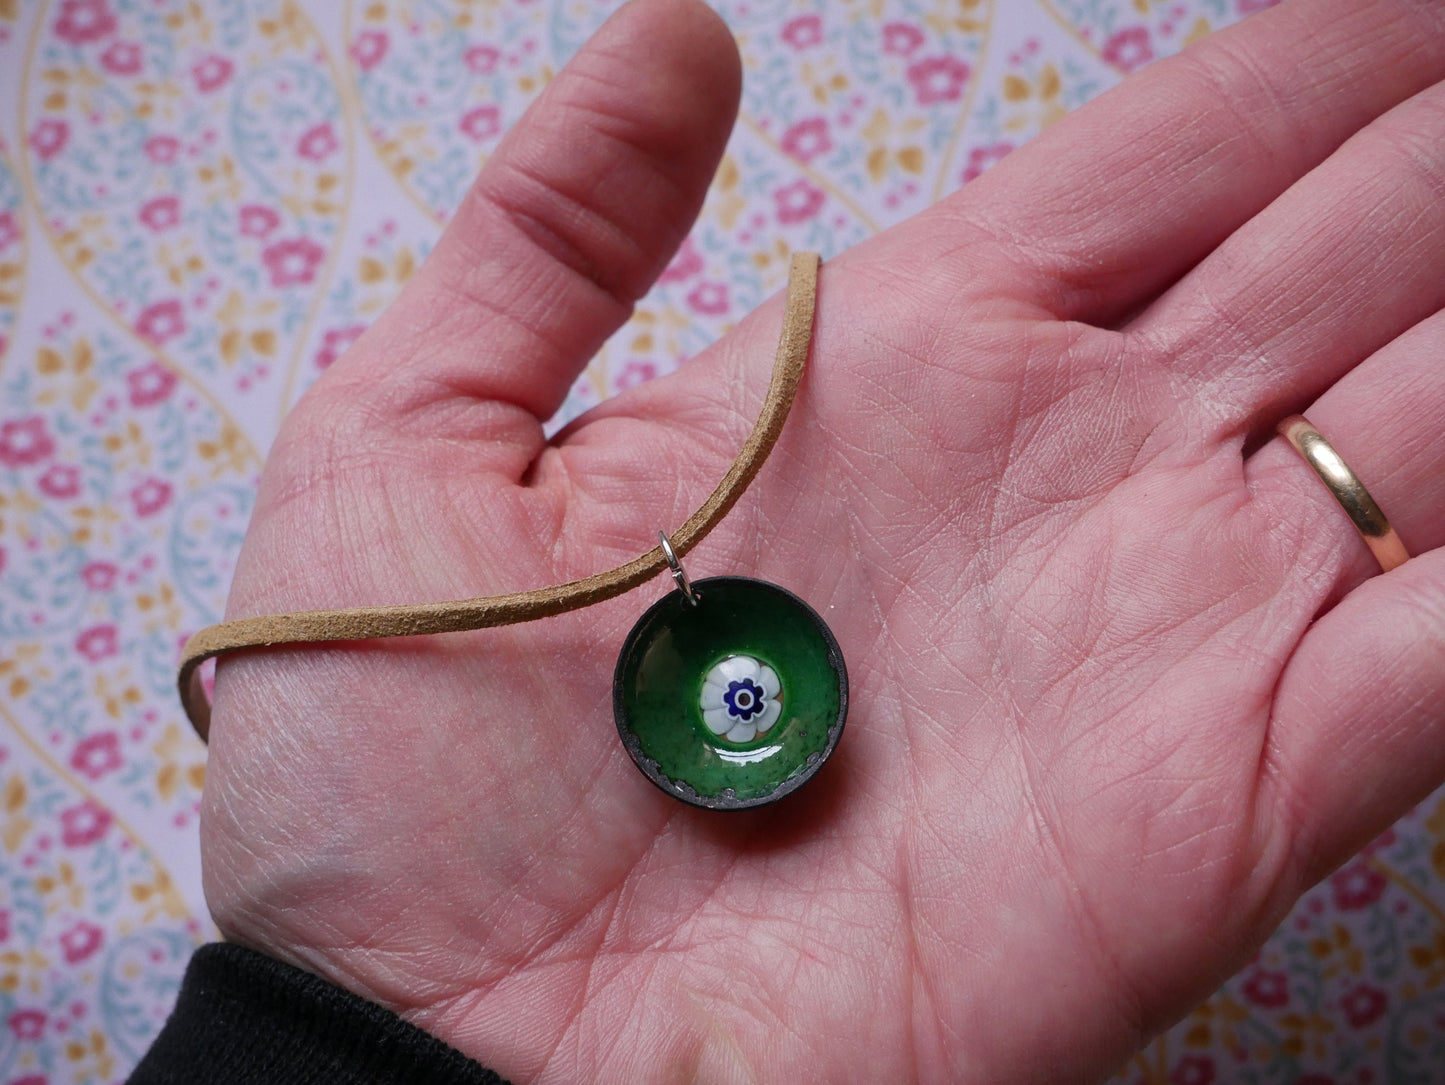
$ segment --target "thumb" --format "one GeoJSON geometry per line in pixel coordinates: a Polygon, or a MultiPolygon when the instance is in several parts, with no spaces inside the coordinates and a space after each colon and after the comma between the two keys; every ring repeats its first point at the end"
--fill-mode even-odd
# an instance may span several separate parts
{"type": "Polygon", "coordinates": [[[516,411],[525,412],[527,441],[540,441],[539,423],[555,413],[577,375],[610,334],[622,324],[676,250],[696,217],[736,116],[741,77],[736,47],[723,21],[699,0],[632,0],[613,16],[562,71],[504,139],[472,187],[433,253],[397,301],[339,368],[363,386],[388,385],[385,401],[393,410],[425,409],[439,398],[466,397],[515,410],[489,413],[488,437],[518,433],[516,411]]]}

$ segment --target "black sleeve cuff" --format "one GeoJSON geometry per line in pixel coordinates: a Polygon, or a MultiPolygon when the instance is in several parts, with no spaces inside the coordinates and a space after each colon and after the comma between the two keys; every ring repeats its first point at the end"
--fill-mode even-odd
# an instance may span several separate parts
{"type": "Polygon", "coordinates": [[[128,1080],[128,1085],[192,1085],[199,1082],[227,1085],[409,1085],[422,1082],[444,1085],[508,1085],[501,1077],[389,1011],[303,971],[241,946],[222,943],[200,947],[189,963],[176,1006],[159,1036],[128,1080]]]}

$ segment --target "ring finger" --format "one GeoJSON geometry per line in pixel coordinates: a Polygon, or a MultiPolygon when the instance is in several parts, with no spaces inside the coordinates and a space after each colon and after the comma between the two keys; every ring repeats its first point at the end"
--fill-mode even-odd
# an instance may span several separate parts
{"type": "Polygon", "coordinates": [[[1302,636],[1276,688],[1264,763],[1282,821],[1305,884],[1326,873],[1421,798],[1445,770],[1445,748],[1437,735],[1445,714],[1445,385],[1445,311],[1424,321],[1355,368],[1308,407],[1307,414],[1386,512],[1413,558],[1383,577],[1378,564],[1327,487],[1283,438],[1272,440],[1246,461],[1245,474],[1255,509],[1265,511],[1294,566],[1281,589],[1305,594],[1277,612],[1299,614],[1302,636]]]}
{"type": "MultiPolygon", "coordinates": [[[[1445,545],[1445,360],[1445,314],[1442,310],[1421,323],[1353,369],[1306,409],[1308,418],[1330,442],[1390,518],[1408,553],[1419,554],[1445,545]]],[[[1288,534],[1299,564],[1320,574],[1321,603],[1328,603],[1381,571],[1379,565],[1328,488],[1283,437],[1267,443],[1246,462],[1245,477],[1255,502],[1274,511],[1280,523],[1291,525],[1288,534]]]]}

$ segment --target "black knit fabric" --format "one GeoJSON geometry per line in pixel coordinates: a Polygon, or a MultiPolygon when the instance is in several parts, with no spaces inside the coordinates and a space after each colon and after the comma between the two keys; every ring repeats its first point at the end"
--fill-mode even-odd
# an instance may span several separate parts
{"type": "Polygon", "coordinates": [[[421,1085],[507,1085],[502,1078],[385,1009],[310,974],[246,948],[228,944],[211,944],[198,949],[188,967],[176,1006],[158,1038],[128,1080],[131,1085],[421,1085]]]}

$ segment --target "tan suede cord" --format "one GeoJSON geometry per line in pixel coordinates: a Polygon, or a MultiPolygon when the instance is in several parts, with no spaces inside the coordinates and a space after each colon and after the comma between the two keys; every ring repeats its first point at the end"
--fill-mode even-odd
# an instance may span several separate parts
{"type": "MultiPolygon", "coordinates": [[[[298,612],[233,620],[207,627],[190,638],[184,649],[178,677],[180,696],[188,717],[203,741],[208,737],[211,710],[197,670],[204,660],[242,649],[305,643],[422,635],[480,629],[530,621],[585,607],[624,594],[668,567],[660,545],[620,567],[561,585],[503,595],[447,602],[298,612]]],[[[669,539],[676,554],[682,556],[707,535],[728,512],[758,472],[777,441],[790,410],[804,368],[812,336],[820,258],[816,253],[797,253],[792,259],[782,329],[770,386],[757,421],[734,463],[706,501],[669,539]]]]}

